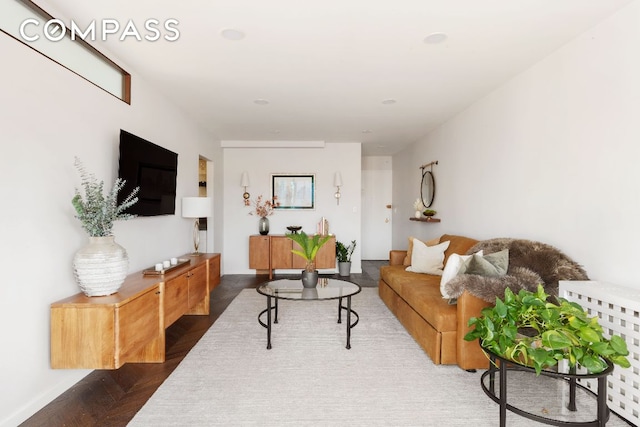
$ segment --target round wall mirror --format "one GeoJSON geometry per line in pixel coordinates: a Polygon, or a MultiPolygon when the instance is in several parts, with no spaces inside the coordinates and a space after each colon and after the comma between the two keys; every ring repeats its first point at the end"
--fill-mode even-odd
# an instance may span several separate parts
{"type": "Polygon", "coordinates": [[[421,188],[421,197],[423,205],[427,208],[431,207],[433,203],[435,195],[435,182],[433,174],[431,171],[424,171],[422,175],[421,188]]]}

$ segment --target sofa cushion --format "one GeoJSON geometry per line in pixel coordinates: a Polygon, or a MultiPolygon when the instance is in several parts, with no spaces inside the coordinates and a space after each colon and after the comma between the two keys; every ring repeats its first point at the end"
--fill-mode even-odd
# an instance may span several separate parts
{"type": "Polygon", "coordinates": [[[440,281],[440,276],[427,274],[419,274],[406,271],[402,265],[380,266],[380,278],[404,300],[423,318],[433,326],[437,331],[452,331],[456,329],[457,322],[455,305],[449,305],[447,301],[442,298],[439,285],[440,281]]]}
{"type": "Polygon", "coordinates": [[[475,245],[478,241],[474,239],[462,236],[444,234],[440,238],[440,242],[450,241],[450,244],[448,248],[445,252],[444,265],[446,265],[450,255],[454,253],[459,254],[465,254],[469,249],[475,245]]]}
{"type": "MultiPolygon", "coordinates": [[[[467,255],[451,254],[444,268],[440,283],[440,288],[442,297],[447,299],[451,298],[446,290],[445,285],[451,280],[466,269],[465,261],[469,260],[474,255],[467,255]]],[[[479,251],[476,255],[483,255],[483,251],[479,251]]]]}
{"type": "Polygon", "coordinates": [[[428,284],[413,283],[403,286],[403,292],[400,296],[406,301],[410,303],[411,307],[424,319],[437,330],[441,332],[452,331],[456,331],[457,327],[457,307],[454,305],[449,305],[447,300],[443,299],[441,295],[438,281],[432,281],[428,284]]]}
{"type": "Polygon", "coordinates": [[[380,279],[387,283],[389,287],[393,289],[396,293],[401,294],[402,292],[402,288],[407,284],[412,284],[417,282],[422,283],[428,283],[429,280],[439,280],[440,276],[422,275],[406,271],[404,265],[389,265],[380,267],[380,279]]]}
{"type": "MultiPolygon", "coordinates": [[[[407,266],[411,265],[411,260],[413,249],[413,240],[417,238],[411,236],[408,239],[408,247],[406,255],[403,263],[406,267],[407,266]]],[[[428,246],[434,246],[441,242],[439,237],[425,241],[420,241],[422,242],[428,246]]]]}
{"type": "Polygon", "coordinates": [[[414,242],[411,261],[411,265],[406,268],[407,271],[418,273],[424,273],[437,275],[441,275],[443,266],[444,254],[450,243],[449,241],[443,242],[433,246],[428,246],[422,242],[414,238],[414,242]]]}
{"type": "Polygon", "coordinates": [[[464,267],[459,270],[459,274],[474,274],[484,276],[490,276],[494,277],[499,276],[504,276],[508,270],[509,258],[509,251],[507,249],[501,251],[489,254],[485,256],[479,253],[474,254],[465,262],[464,267]]]}

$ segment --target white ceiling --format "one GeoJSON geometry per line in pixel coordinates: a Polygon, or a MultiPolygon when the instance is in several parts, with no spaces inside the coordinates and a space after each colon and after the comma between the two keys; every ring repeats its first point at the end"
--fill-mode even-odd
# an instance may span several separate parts
{"type": "MultiPolygon", "coordinates": [[[[61,18],[82,24],[111,17],[124,24],[131,18],[143,34],[146,19],[178,19],[179,41],[138,42],[131,37],[123,42],[112,36],[98,47],[106,47],[120,64],[145,78],[217,138],[224,140],[323,140],[329,142],[363,142],[363,155],[390,155],[422,137],[444,121],[622,7],[632,0],[221,0],[48,0],[47,4],[36,0],[46,11],[48,3],[61,18]],[[240,41],[229,41],[219,34],[225,28],[239,29],[247,35],[240,41]],[[426,44],[424,38],[434,32],[445,32],[449,38],[441,44],[426,44]],[[256,98],[270,101],[268,105],[255,105],[256,98]],[[396,99],[395,105],[382,104],[385,99],[396,99]]],[[[134,79],[132,103],[136,103],[134,79]]]]}

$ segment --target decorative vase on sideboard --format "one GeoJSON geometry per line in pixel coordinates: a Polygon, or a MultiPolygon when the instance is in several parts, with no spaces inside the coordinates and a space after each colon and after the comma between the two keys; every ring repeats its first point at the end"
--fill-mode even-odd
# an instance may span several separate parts
{"type": "Polygon", "coordinates": [[[110,295],[118,291],[126,277],[128,269],[128,256],[126,250],[115,242],[114,236],[105,236],[103,237],[89,237],[89,244],[80,249],[75,255],[73,261],[74,273],[77,283],[84,294],[88,296],[103,296],[110,295]]]}
{"type": "Polygon", "coordinates": [[[259,233],[262,235],[267,235],[269,232],[269,219],[266,217],[261,217],[259,220],[259,233]]]}

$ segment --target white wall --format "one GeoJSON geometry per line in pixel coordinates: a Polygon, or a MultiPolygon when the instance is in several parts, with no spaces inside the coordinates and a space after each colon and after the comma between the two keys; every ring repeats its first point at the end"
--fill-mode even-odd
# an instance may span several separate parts
{"type": "MultiPolygon", "coordinates": [[[[258,217],[249,214],[253,209],[244,205],[242,195],[243,189],[240,185],[242,171],[248,171],[251,186],[247,190],[253,200],[260,195],[269,198],[271,194],[271,175],[280,173],[285,174],[315,174],[316,182],[316,209],[312,211],[297,210],[293,211],[277,210],[270,218],[270,234],[284,234],[288,225],[301,225],[306,233],[315,233],[317,224],[323,216],[329,220],[329,232],[336,235],[337,240],[348,244],[352,239],[360,243],[361,223],[361,143],[343,143],[335,144],[327,143],[324,148],[298,148],[292,149],[276,148],[264,149],[242,148],[224,148],[224,155],[224,251],[225,255],[222,260],[226,274],[255,274],[255,270],[249,270],[248,254],[249,236],[258,233],[258,217]],[[334,197],[336,189],[333,185],[335,172],[341,172],[343,183],[339,206],[334,197]]],[[[352,272],[361,273],[361,259],[358,247],[352,256],[352,272]]]]}
{"type": "MultiPolygon", "coordinates": [[[[87,168],[110,187],[117,174],[119,130],[123,128],[179,154],[177,215],[136,219],[115,224],[116,240],[128,250],[131,271],[141,270],[158,260],[190,252],[192,222],[180,217],[180,197],[197,194],[199,154],[218,162],[222,159],[219,143],[199,129],[179,111],[173,108],[137,75],[132,72],[132,105],[126,104],[0,32],[0,50],[4,64],[0,84],[3,99],[0,117],[2,148],[0,163],[2,206],[0,210],[0,253],[3,281],[0,291],[0,323],[2,327],[2,350],[0,354],[0,425],[13,426],[22,421],[87,374],[88,370],[50,370],[49,365],[49,308],[51,303],[80,291],[73,279],[71,263],[74,253],[88,241],[74,213],[70,201],[80,181],[74,166],[74,156],[79,156],[87,168]]],[[[214,178],[221,194],[222,179],[221,172],[214,178]]]]}
{"type": "Polygon", "coordinates": [[[554,245],[582,264],[592,279],[612,282],[633,287],[640,287],[636,256],[640,237],[640,169],[637,165],[640,152],[640,4],[636,1],[479,101],[394,158],[394,204],[400,208],[394,226],[394,248],[406,248],[406,236],[412,234],[428,239],[445,233],[463,234],[479,239],[498,237],[513,237],[537,240],[554,245]],[[419,181],[419,164],[439,159],[439,165],[434,167],[437,189],[434,207],[443,221],[439,224],[409,222],[416,186],[419,181]]]}

